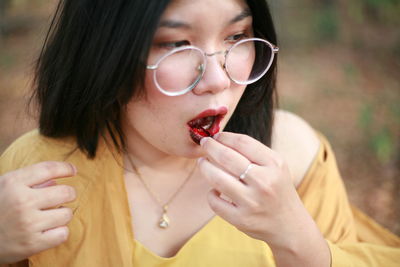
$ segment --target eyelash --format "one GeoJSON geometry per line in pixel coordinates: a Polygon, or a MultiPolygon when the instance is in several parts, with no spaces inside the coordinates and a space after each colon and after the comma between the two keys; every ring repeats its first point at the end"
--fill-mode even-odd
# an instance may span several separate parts
{"type": "Polygon", "coordinates": [[[230,42],[234,43],[244,39],[249,38],[249,35],[243,32],[244,33],[238,33],[234,35],[229,36],[226,41],[227,42],[229,43],[230,42]],[[240,38],[235,38],[235,37],[239,37],[240,38]]]}
{"type": "MultiPolygon", "coordinates": [[[[183,46],[187,46],[191,45],[190,41],[186,40],[179,40],[181,41],[163,42],[157,44],[158,47],[164,49],[173,49],[178,48],[183,46]]],[[[244,32],[240,32],[233,35],[229,36],[225,39],[224,43],[227,44],[233,44],[243,39],[249,38],[250,37],[248,33],[244,32]]]]}
{"type": "Polygon", "coordinates": [[[171,42],[167,42],[159,43],[157,46],[161,48],[170,49],[174,49],[182,46],[186,46],[190,45],[190,42],[186,40],[180,40],[182,41],[171,42]]]}

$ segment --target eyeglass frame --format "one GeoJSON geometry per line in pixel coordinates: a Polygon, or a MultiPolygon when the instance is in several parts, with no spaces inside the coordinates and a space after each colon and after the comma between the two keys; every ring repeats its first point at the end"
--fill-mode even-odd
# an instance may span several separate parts
{"type": "Polygon", "coordinates": [[[225,50],[218,51],[211,53],[207,53],[200,48],[190,45],[176,48],[166,53],[158,59],[154,65],[147,65],[146,69],[150,70],[154,70],[153,75],[153,80],[158,90],[162,93],[168,96],[178,96],[183,95],[190,91],[194,89],[203,77],[206,69],[207,63],[207,57],[223,54],[224,56],[224,61],[223,68],[229,79],[237,84],[243,85],[247,85],[255,82],[266,74],[270,68],[273,62],[275,55],[279,52],[279,48],[268,41],[264,39],[260,38],[247,38],[241,40],[234,44],[229,48],[225,50]],[[170,55],[182,51],[189,49],[193,49],[199,51],[203,58],[204,63],[199,66],[201,69],[201,73],[197,79],[188,87],[180,91],[174,92],[170,92],[163,89],[159,84],[156,77],[156,72],[159,66],[160,62],[170,55]],[[238,81],[232,78],[229,73],[226,67],[226,62],[227,56],[232,49],[241,44],[249,41],[259,41],[263,42],[269,46],[271,50],[271,54],[270,59],[266,68],[258,77],[252,80],[244,82],[238,81]]]}

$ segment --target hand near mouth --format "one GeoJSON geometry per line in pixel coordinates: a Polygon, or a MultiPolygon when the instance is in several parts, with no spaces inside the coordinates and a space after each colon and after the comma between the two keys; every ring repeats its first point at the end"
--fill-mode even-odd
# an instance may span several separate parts
{"type": "Polygon", "coordinates": [[[323,256],[329,255],[329,249],[315,223],[305,208],[300,199],[293,184],[288,168],[284,160],[275,152],[258,141],[248,136],[234,133],[222,132],[213,138],[207,137],[201,139],[201,145],[204,151],[205,157],[199,159],[198,165],[201,172],[213,188],[208,197],[209,204],[215,213],[249,236],[266,242],[272,250],[277,262],[298,263],[294,266],[314,266],[305,260],[306,265],[299,264],[303,257],[315,258],[315,251],[322,251],[323,256]],[[221,195],[227,196],[231,202],[224,199],[221,195]]]}
{"type": "Polygon", "coordinates": [[[204,111],[197,115],[194,119],[190,120],[187,124],[189,131],[190,136],[193,142],[200,145],[200,140],[205,137],[212,137],[219,132],[220,128],[220,123],[228,111],[227,107],[222,106],[216,109],[208,109],[204,111]]]}

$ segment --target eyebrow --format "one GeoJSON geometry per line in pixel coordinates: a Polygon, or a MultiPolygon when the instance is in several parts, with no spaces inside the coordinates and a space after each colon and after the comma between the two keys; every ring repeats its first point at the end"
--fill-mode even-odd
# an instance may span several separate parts
{"type": "Polygon", "coordinates": [[[252,16],[251,12],[249,8],[247,8],[243,10],[242,9],[241,13],[240,13],[231,20],[230,20],[229,24],[233,24],[242,20],[248,17],[252,16]]]}
{"type": "MultiPolygon", "coordinates": [[[[174,20],[164,20],[159,23],[159,27],[163,27],[175,29],[178,28],[182,28],[191,29],[191,25],[182,21],[174,20]]],[[[246,18],[251,16],[251,13],[249,9],[247,8],[243,10],[240,13],[228,22],[229,25],[240,21],[246,18]]]]}
{"type": "Polygon", "coordinates": [[[191,27],[190,25],[186,23],[181,21],[171,20],[164,20],[159,23],[159,27],[174,28],[172,29],[179,28],[185,28],[190,29],[191,27]]]}

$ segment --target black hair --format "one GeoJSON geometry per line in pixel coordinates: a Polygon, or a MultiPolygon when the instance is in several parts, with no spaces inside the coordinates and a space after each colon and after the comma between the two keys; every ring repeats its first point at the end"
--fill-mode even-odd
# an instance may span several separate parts
{"type": "MultiPolygon", "coordinates": [[[[54,15],[36,66],[33,98],[39,103],[39,127],[41,135],[57,138],[71,136],[76,138],[77,146],[91,158],[95,157],[100,137],[109,134],[117,148],[124,148],[124,137],[121,125],[121,112],[131,98],[143,94],[139,88],[144,88],[145,64],[154,34],[158,26],[159,19],[171,0],[112,0],[61,0],[54,15]]],[[[248,86],[225,130],[249,135],[268,145],[271,141],[271,132],[273,116],[276,67],[276,60],[267,75],[254,84],[248,86]]],[[[264,0],[247,0],[252,13],[254,28],[258,35],[276,44],[276,35],[267,4],[264,0]]]]}
{"type": "MultiPolygon", "coordinates": [[[[276,100],[277,55],[275,56],[274,61],[266,75],[255,83],[248,85],[225,129],[227,131],[249,135],[266,145],[271,147],[272,130],[276,100]]],[[[252,14],[253,20],[253,27],[256,37],[264,38],[276,45],[278,44],[275,28],[269,8],[266,0],[246,0],[252,14]]]]}

